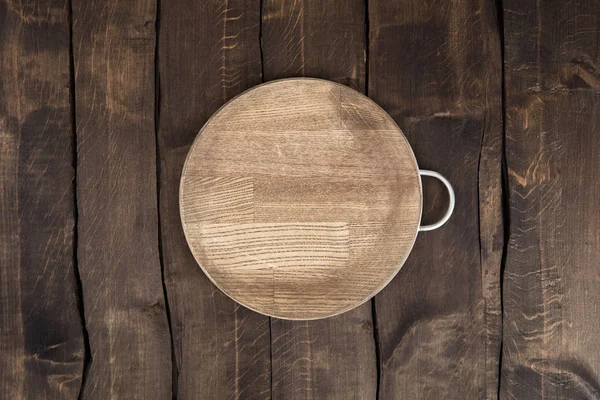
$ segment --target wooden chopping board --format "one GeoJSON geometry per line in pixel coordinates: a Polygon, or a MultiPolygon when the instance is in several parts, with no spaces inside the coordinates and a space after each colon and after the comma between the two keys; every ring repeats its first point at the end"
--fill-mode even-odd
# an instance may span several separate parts
{"type": "Polygon", "coordinates": [[[358,306],[376,294],[395,276],[407,257],[415,241],[422,211],[422,195],[417,163],[408,142],[391,117],[372,101],[358,92],[339,84],[319,79],[295,78],[270,82],[256,87],[233,99],[212,116],[193,143],[183,170],[180,189],[180,210],[184,232],[192,253],[203,270],[216,286],[237,302],[260,313],[287,319],[316,319],[338,314],[358,306]]]}

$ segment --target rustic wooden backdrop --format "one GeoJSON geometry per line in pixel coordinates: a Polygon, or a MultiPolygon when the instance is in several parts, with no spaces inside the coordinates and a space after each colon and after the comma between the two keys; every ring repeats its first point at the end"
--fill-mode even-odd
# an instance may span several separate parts
{"type": "MultiPolygon", "coordinates": [[[[60,0],[0,0],[0,399],[138,398],[143,399],[469,399],[600,398],[600,3],[596,0],[60,0]],[[203,123],[228,99],[258,83],[294,75],[330,79],[364,92],[385,108],[408,136],[421,166],[442,172],[454,183],[458,199],[454,218],[441,230],[420,234],[411,257],[391,284],[371,302],[330,320],[295,322],[268,318],[242,308],[221,294],[198,269],[184,240],[178,213],[178,183],[186,152],[203,123]]],[[[424,218],[432,218],[445,204],[429,200],[424,218]]],[[[440,187],[425,184],[426,199],[435,199],[440,187]]]]}

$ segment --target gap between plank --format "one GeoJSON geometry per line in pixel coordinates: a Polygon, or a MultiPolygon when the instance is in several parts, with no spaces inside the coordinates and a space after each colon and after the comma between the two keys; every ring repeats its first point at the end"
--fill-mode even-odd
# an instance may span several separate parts
{"type": "Polygon", "coordinates": [[[161,168],[159,142],[159,136],[160,100],[161,100],[160,85],[159,39],[160,27],[160,22],[161,0],[156,0],[155,35],[154,73],[155,77],[155,110],[154,114],[155,142],[156,187],[156,201],[158,233],[158,250],[161,273],[161,281],[170,337],[172,370],[172,398],[177,400],[178,392],[178,376],[177,361],[175,355],[175,346],[170,309],[164,271],[164,261],[162,235],[161,208],[160,196],[161,190],[161,168]]]}
{"type": "Polygon", "coordinates": [[[376,304],[375,297],[371,298],[372,310],[372,319],[374,340],[375,344],[376,366],[376,372],[377,376],[376,383],[376,399],[379,399],[380,388],[381,372],[381,354],[379,334],[379,329],[377,319],[376,304]]]}
{"type": "Polygon", "coordinates": [[[260,57],[261,79],[261,83],[265,83],[264,74],[264,63],[263,40],[263,34],[262,30],[263,26],[263,0],[259,0],[259,49],[260,57]]]}
{"type": "MultiPolygon", "coordinates": [[[[381,369],[381,355],[379,331],[377,316],[375,295],[371,300],[372,323],[376,366],[376,399],[379,399],[380,395],[381,369]]],[[[364,36],[365,46],[365,55],[364,60],[365,64],[364,91],[365,96],[369,95],[368,89],[369,87],[369,72],[370,38],[370,30],[369,7],[368,0],[364,0],[364,20],[365,32],[364,36]]]]}
{"type": "Polygon", "coordinates": [[[369,69],[369,59],[370,37],[370,28],[369,13],[368,0],[364,0],[364,12],[365,34],[365,55],[364,59],[365,65],[365,77],[364,92],[365,96],[368,96],[369,69]]]}
{"type": "MultiPolygon", "coordinates": [[[[504,32],[503,9],[502,0],[495,0],[491,5],[496,21],[496,28],[499,36],[499,40],[501,64],[500,81],[501,99],[501,127],[502,131],[501,146],[501,214],[503,229],[503,239],[499,278],[500,328],[499,349],[497,353],[498,367],[496,394],[499,398],[502,365],[503,323],[503,283],[504,267],[506,260],[506,252],[509,235],[509,212],[507,198],[509,192],[507,186],[506,176],[505,131],[505,122],[506,118],[505,103],[504,76],[504,32]]],[[[478,232],[480,256],[482,251],[481,238],[481,206],[478,193],[478,208],[477,212],[478,222],[478,232]]],[[[485,139],[485,128],[481,141],[481,147],[479,155],[477,174],[477,181],[479,186],[480,178],[481,162],[485,139]]],[[[485,363],[487,371],[488,343],[489,337],[486,337],[485,363]]],[[[486,316],[484,309],[484,325],[487,327],[486,316]]],[[[487,392],[487,380],[484,385],[487,392]]]]}
{"type": "Polygon", "coordinates": [[[506,154],[506,129],[505,131],[507,113],[506,112],[505,68],[505,49],[503,0],[495,0],[495,7],[500,44],[501,62],[501,96],[502,118],[502,146],[501,150],[502,154],[501,163],[502,214],[503,222],[503,246],[500,269],[500,325],[500,348],[498,356],[498,373],[497,392],[498,398],[500,397],[502,373],[503,341],[504,342],[503,328],[504,324],[504,293],[503,291],[504,277],[510,234],[511,219],[510,210],[510,192],[508,176],[508,166],[506,154]]]}
{"type": "Polygon", "coordinates": [[[77,188],[77,174],[78,156],[76,114],[76,91],[73,38],[73,11],[72,0],[68,0],[68,18],[69,40],[69,91],[71,122],[72,146],[73,190],[73,214],[74,218],[73,231],[73,263],[75,282],[75,289],[84,345],[84,354],[81,384],[78,396],[78,400],[82,398],[85,386],[87,376],[92,360],[91,350],[88,331],[86,325],[83,292],[83,287],[78,264],[78,247],[79,243],[78,232],[79,226],[77,188]]]}

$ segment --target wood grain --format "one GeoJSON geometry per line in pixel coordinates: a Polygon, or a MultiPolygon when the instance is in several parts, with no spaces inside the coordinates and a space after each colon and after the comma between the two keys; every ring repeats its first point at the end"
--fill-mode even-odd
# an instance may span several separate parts
{"type": "Polygon", "coordinates": [[[277,81],[253,88],[221,108],[202,129],[189,152],[181,177],[180,208],[183,228],[194,257],[213,282],[228,295],[247,307],[268,315],[289,319],[316,319],[338,314],[362,304],[385,286],[403,264],[415,240],[421,213],[421,184],[416,160],[404,136],[387,114],[365,96],[342,85],[319,79],[296,78],[277,81]],[[355,196],[363,187],[369,192],[366,197],[355,196]]]}
{"type": "MultiPolygon", "coordinates": [[[[371,399],[376,397],[377,383],[376,355],[371,308],[371,303],[366,303],[357,308],[337,316],[315,321],[294,321],[271,318],[272,394],[273,399],[303,399],[307,397],[337,399],[371,399]]],[[[319,77],[345,84],[362,92],[365,88],[366,68],[366,3],[361,0],[338,2],[318,2],[306,0],[301,2],[273,1],[262,2],[262,46],[264,80],[301,76],[319,77]]],[[[361,192],[355,194],[363,196],[361,192]]]]}
{"type": "Polygon", "coordinates": [[[0,128],[0,397],[8,399],[40,398],[65,399],[78,397],[84,365],[83,331],[78,313],[74,271],[74,203],[73,136],[70,107],[69,36],[67,1],[45,1],[17,3],[10,1],[0,1],[0,128]]]}
{"type": "MultiPolygon", "coordinates": [[[[165,274],[174,339],[177,370],[178,396],[183,399],[264,399],[270,396],[271,383],[269,319],[240,306],[219,291],[200,270],[186,243],[180,220],[178,198],[180,177],[186,155],[192,142],[209,116],[234,95],[260,82],[261,67],[259,42],[260,22],[260,2],[256,0],[231,0],[224,2],[178,0],[160,3],[159,66],[160,90],[158,142],[160,158],[160,217],[165,274]]],[[[242,198],[248,194],[240,191],[242,198]]]]}
{"type": "Polygon", "coordinates": [[[86,378],[83,395],[92,398],[172,398],[171,345],[161,278],[161,268],[158,249],[157,186],[155,136],[154,70],[156,3],[151,0],[93,2],[74,0],[73,5],[73,39],[75,70],[77,127],[77,195],[79,205],[78,256],[83,288],[85,314],[92,356],[86,378]]]}
{"type": "Polygon", "coordinates": [[[396,278],[375,299],[378,331],[380,342],[380,399],[409,398],[495,398],[497,389],[499,318],[498,282],[502,247],[502,223],[498,195],[500,191],[501,87],[499,38],[494,15],[494,1],[458,0],[445,2],[404,0],[390,1],[370,0],[369,5],[370,37],[369,60],[369,95],[391,114],[407,135],[422,168],[437,170],[448,178],[455,188],[457,201],[453,217],[439,230],[420,234],[409,259],[396,278]]]}
{"type": "Polygon", "coordinates": [[[598,129],[600,125],[599,25],[600,9],[596,1],[522,2],[504,1],[506,72],[505,80],[507,121],[506,148],[510,194],[510,235],[504,279],[504,330],[502,376],[500,397],[505,399],[552,398],[600,398],[600,321],[597,316],[600,291],[600,247],[598,201],[600,190],[597,174],[600,169],[598,129]]]}
{"type": "Polygon", "coordinates": [[[363,1],[353,0],[342,2],[322,2],[314,0],[308,0],[289,2],[281,0],[264,0],[262,14],[262,40],[264,81],[301,76],[326,79],[346,85],[360,91],[364,91],[365,85],[366,55],[365,30],[365,5],[363,1]]]}

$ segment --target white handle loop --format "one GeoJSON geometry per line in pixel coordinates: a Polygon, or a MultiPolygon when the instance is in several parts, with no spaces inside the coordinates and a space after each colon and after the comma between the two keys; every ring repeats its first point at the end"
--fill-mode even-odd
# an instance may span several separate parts
{"type": "Polygon", "coordinates": [[[452,186],[448,180],[442,175],[437,172],[428,170],[419,170],[419,174],[422,176],[428,176],[436,178],[442,182],[446,187],[448,191],[449,195],[449,203],[448,208],[444,216],[437,222],[433,224],[420,226],[418,230],[421,232],[434,230],[440,227],[446,223],[449,219],[454,211],[455,203],[455,194],[452,186]]]}

